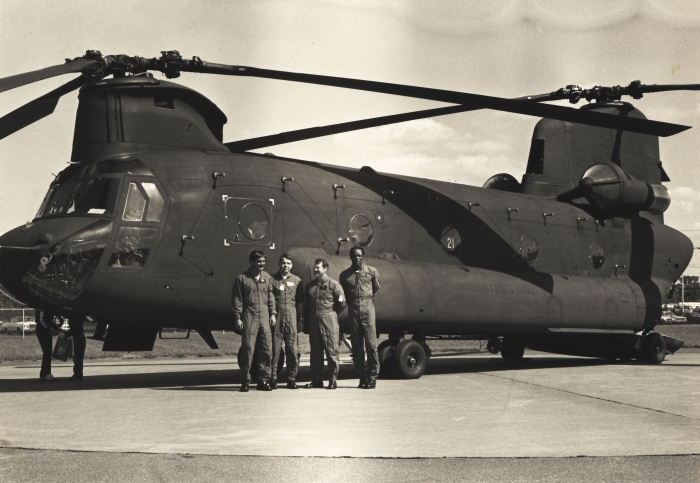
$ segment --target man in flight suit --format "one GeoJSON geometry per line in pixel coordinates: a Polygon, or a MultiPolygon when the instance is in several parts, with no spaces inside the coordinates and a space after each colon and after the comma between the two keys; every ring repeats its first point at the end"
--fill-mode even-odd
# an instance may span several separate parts
{"type": "Polygon", "coordinates": [[[376,388],[376,380],[379,370],[379,360],[377,348],[376,329],[374,302],[375,295],[380,288],[379,276],[376,269],[364,264],[364,250],[359,247],[354,247],[350,251],[351,266],[340,274],[339,281],[345,292],[347,299],[349,318],[352,329],[351,333],[352,353],[355,369],[360,378],[359,388],[372,389],[376,388]],[[365,362],[365,348],[367,353],[367,362],[365,362]]]}
{"type": "Polygon", "coordinates": [[[317,278],[306,285],[305,292],[305,320],[309,323],[310,361],[312,376],[311,388],[323,388],[323,358],[325,353],[331,373],[329,382],[328,389],[336,389],[339,363],[339,330],[337,314],[345,308],[345,299],[342,287],[337,281],[330,279],[327,273],[329,265],[328,261],[324,259],[316,259],[314,267],[314,274],[317,278]]]}
{"type": "Polygon", "coordinates": [[[271,348],[271,328],[276,322],[275,300],[270,275],[263,270],[265,265],[265,253],[254,249],[249,256],[250,269],[239,275],[234,282],[232,293],[232,307],[237,331],[242,333],[241,347],[238,355],[241,383],[240,392],[248,392],[251,378],[250,373],[250,368],[253,363],[253,349],[257,347],[258,379],[257,390],[271,391],[268,380],[270,376],[271,348]]]}
{"type": "Polygon", "coordinates": [[[270,385],[272,389],[277,389],[277,369],[281,351],[285,349],[288,368],[287,385],[288,389],[298,389],[295,379],[298,369],[298,346],[297,342],[298,326],[303,322],[296,316],[301,313],[303,298],[303,288],[300,278],[291,273],[293,262],[291,256],[284,254],[279,259],[279,271],[272,278],[273,290],[276,304],[277,318],[276,324],[273,330],[273,354],[271,366],[271,376],[270,385]]]}

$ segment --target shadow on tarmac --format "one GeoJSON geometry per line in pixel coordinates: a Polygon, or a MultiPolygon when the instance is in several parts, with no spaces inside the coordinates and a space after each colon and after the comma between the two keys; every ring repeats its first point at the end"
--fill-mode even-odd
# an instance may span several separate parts
{"type": "MultiPolygon", "coordinates": [[[[71,381],[66,378],[59,378],[53,382],[40,381],[38,377],[0,380],[0,393],[44,392],[86,390],[132,389],[136,388],[205,390],[214,391],[239,391],[239,369],[216,369],[128,374],[89,375],[91,366],[128,367],[178,366],[189,365],[186,361],[160,364],[104,364],[86,365],[86,375],[82,381],[71,381]]],[[[517,362],[503,360],[500,356],[473,358],[460,357],[459,353],[444,353],[430,359],[423,378],[451,374],[520,370],[551,369],[611,365],[601,360],[569,357],[527,358],[517,362]]],[[[352,364],[341,362],[338,380],[351,380],[357,378],[352,364]]],[[[311,381],[310,367],[304,366],[300,368],[296,380],[300,385],[311,381]]],[[[233,365],[229,362],[219,362],[205,363],[197,362],[196,366],[209,365],[233,365]]],[[[279,379],[281,384],[286,384],[286,369],[282,370],[279,379]]],[[[617,363],[614,365],[637,365],[640,363],[617,363]]],[[[31,366],[37,370],[39,366],[31,366]]]]}

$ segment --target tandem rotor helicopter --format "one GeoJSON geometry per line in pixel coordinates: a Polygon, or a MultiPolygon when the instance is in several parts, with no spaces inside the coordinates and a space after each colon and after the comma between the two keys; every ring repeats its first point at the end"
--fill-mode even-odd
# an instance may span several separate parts
{"type": "Polygon", "coordinates": [[[247,268],[249,251],[263,248],[271,261],[286,252],[295,258],[294,272],[308,283],[314,258],[329,258],[332,278],[347,266],[347,248],[361,246],[381,275],[382,289],[376,303],[377,331],[390,337],[379,346],[383,371],[392,370],[407,378],[421,377],[431,352],[426,342],[443,337],[489,340],[489,348],[507,359],[522,359],[524,348],[570,355],[660,363],[683,343],[654,332],[674,283],[689,264],[693,249],[690,239],[662,222],[671,200],[662,182],[669,181],[659,159],[658,137],[671,136],[689,127],[649,120],[621,97],[673,90],[699,90],[700,85],[643,85],[638,80],[625,87],[563,88],[551,93],[510,99],[421,87],[210,63],[171,51],[150,59],[88,51],[85,55],[53,67],[0,79],[0,92],[62,74],[80,74],[77,78],[0,118],[0,139],[52,113],[60,97],[80,88],[70,165],[56,176],[33,221],[0,236],[0,283],[23,303],[64,316],[84,315],[109,326],[102,350],[151,350],[162,327],[195,330],[215,349],[212,330],[232,329],[231,289],[235,276],[247,268]],[[493,175],[482,188],[375,172],[370,166],[357,169],[247,152],[269,146],[399,122],[484,108],[540,117],[533,134],[526,170],[521,182],[506,174],[493,175]],[[184,86],[154,78],[149,71],[160,71],[170,80],[183,72],[256,77],[331,86],[446,102],[453,106],[313,128],[228,143],[221,138],[227,118],[208,98],[184,86]],[[579,109],[542,103],[561,99],[590,101],[579,109]]]}

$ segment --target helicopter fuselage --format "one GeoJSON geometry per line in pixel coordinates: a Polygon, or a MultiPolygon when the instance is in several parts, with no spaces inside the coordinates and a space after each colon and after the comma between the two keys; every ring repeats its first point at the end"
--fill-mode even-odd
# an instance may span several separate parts
{"type": "Polygon", "coordinates": [[[105,191],[93,196],[95,207],[83,206],[78,212],[47,214],[1,237],[0,245],[35,247],[37,240],[51,238],[36,251],[12,253],[14,261],[3,260],[3,285],[26,302],[66,315],[76,312],[104,321],[141,323],[167,327],[230,329],[232,324],[230,301],[233,278],[248,267],[248,253],[259,248],[267,253],[268,270],[274,273],[279,255],[290,252],[295,261],[294,272],[308,283],[315,258],[329,258],[332,278],[349,265],[348,247],[361,246],[382,277],[382,290],[376,301],[378,330],[385,333],[464,334],[500,335],[562,329],[608,329],[636,331],[653,328],[672,285],[689,261],[693,249],[688,239],[653,216],[598,218],[594,209],[523,194],[378,173],[271,156],[178,150],[137,153],[84,165],[58,183],[102,184],[105,191]]]}

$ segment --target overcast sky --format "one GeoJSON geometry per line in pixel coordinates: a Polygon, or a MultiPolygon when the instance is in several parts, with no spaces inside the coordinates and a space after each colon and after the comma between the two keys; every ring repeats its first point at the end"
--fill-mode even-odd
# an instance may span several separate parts
{"type": "MultiPolygon", "coordinates": [[[[1,0],[0,5],[0,78],[62,63],[64,58],[82,56],[88,48],[104,53],[156,57],[163,50],[178,50],[187,58],[197,55],[205,61],[417,85],[507,97],[550,92],[568,84],[593,85],[625,85],[638,78],[644,83],[700,83],[700,2],[691,0],[597,1],[496,0],[486,1],[341,0],[309,1],[158,0],[83,1],[1,0]]],[[[401,124],[269,148],[275,154],[352,167],[371,166],[378,170],[481,186],[490,175],[505,171],[520,179],[525,168],[535,118],[491,111],[479,111],[401,124]]],[[[200,91],[217,104],[229,116],[223,138],[230,141],[296,129],[439,106],[433,102],[270,80],[184,74],[176,81],[200,91]]],[[[52,179],[69,162],[78,92],[64,96],[53,115],[0,142],[0,229],[2,233],[33,218],[52,179]]],[[[696,166],[700,144],[700,92],[672,92],[647,96],[633,103],[652,119],[695,126],[689,131],[661,140],[661,158],[672,182],[667,184],[673,198],[665,222],[685,232],[700,247],[700,171],[696,166]]],[[[70,80],[66,75],[0,94],[0,116],[70,80]]],[[[696,257],[687,273],[700,273],[700,257],[696,257]]]]}

